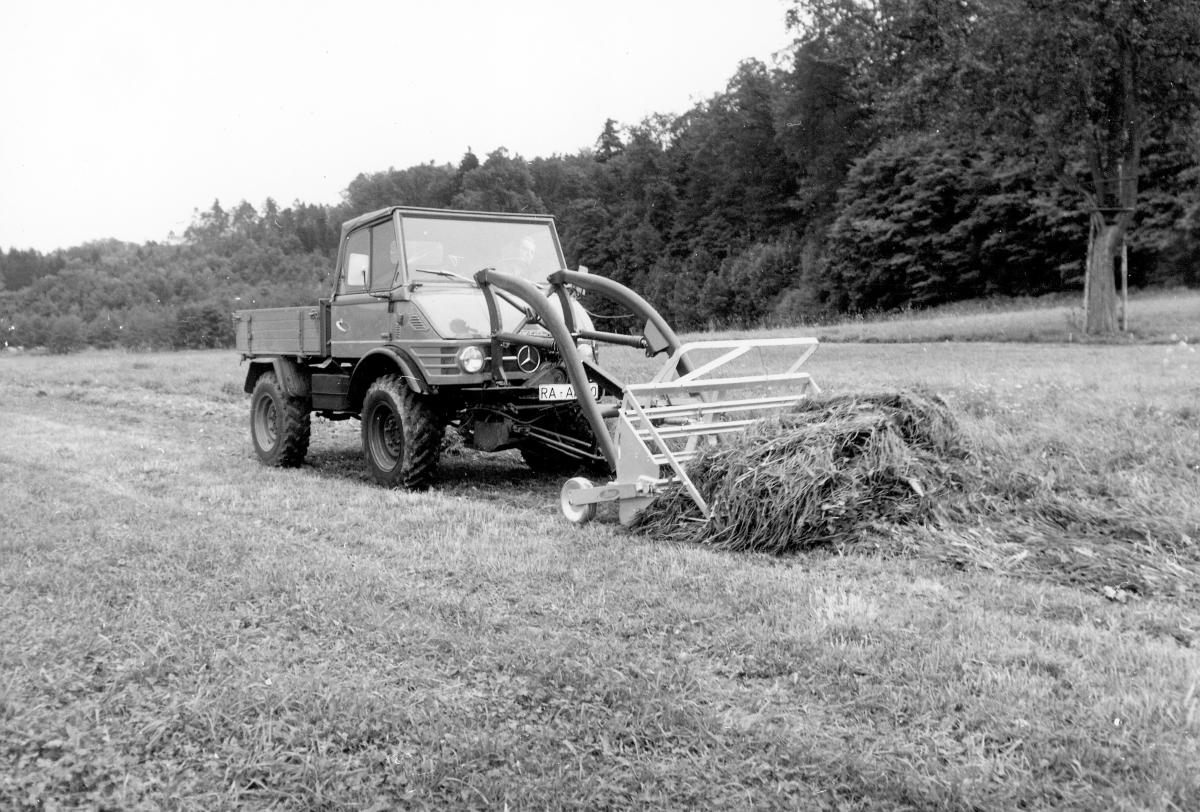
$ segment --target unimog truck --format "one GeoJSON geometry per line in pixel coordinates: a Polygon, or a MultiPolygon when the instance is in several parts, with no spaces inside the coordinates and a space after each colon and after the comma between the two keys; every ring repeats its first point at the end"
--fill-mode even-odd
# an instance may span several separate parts
{"type": "Polygon", "coordinates": [[[619,502],[621,521],[628,521],[664,488],[684,487],[705,513],[709,510],[683,470],[686,462],[722,435],[743,429],[764,410],[787,407],[817,388],[799,367],[815,348],[814,338],[683,343],[650,304],[628,288],[597,275],[568,270],[551,216],[390,207],[354,218],[342,227],[332,294],[310,306],[235,311],[236,347],[248,365],[244,388],[250,395],[250,434],[257,457],[270,466],[297,467],[307,455],[313,413],[330,420],[359,419],[366,466],[380,486],[416,489],[432,485],[446,427],[457,429],[467,447],[487,452],[516,449],[533,470],[566,474],[583,471],[612,480],[598,487],[582,476],[566,481],[560,503],[565,516],[576,523],[592,519],[600,502],[619,502]],[[669,357],[650,383],[626,384],[600,365],[600,345],[619,345],[669,357]],[[586,292],[608,298],[645,324],[637,335],[599,331],[577,298],[586,292]],[[749,350],[801,349],[801,354],[782,372],[716,378],[719,369],[743,368],[749,350]],[[752,396],[729,400],[723,392],[756,389],[752,396]],[[783,385],[797,391],[766,395],[761,390],[783,385]]]}

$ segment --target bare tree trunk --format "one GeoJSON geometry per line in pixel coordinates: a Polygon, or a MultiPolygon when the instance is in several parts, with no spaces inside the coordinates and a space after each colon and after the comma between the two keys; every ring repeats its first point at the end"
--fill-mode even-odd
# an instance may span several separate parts
{"type": "Polygon", "coordinates": [[[1114,258],[1125,230],[1124,224],[1100,223],[1095,226],[1095,235],[1091,243],[1087,260],[1086,309],[1085,333],[1089,335],[1115,335],[1117,331],[1117,297],[1114,274],[1114,258]]]}
{"type": "Polygon", "coordinates": [[[1093,118],[1094,138],[1088,155],[1093,184],[1091,225],[1093,238],[1089,247],[1086,271],[1086,314],[1085,333],[1089,335],[1110,336],[1117,334],[1117,294],[1114,275],[1114,259],[1132,223],[1137,201],[1142,142],[1141,112],[1137,101],[1138,73],[1138,54],[1131,28],[1120,28],[1114,31],[1118,47],[1119,81],[1109,94],[1097,100],[1102,103],[1102,114],[1093,118]]]}

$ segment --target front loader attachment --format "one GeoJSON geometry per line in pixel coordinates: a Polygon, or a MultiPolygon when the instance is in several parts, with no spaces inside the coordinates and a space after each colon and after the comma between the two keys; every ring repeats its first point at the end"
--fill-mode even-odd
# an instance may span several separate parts
{"type": "Polygon", "coordinates": [[[706,518],[711,510],[688,474],[685,465],[709,446],[719,444],[723,438],[744,432],[750,425],[774,412],[790,408],[819,390],[808,373],[799,369],[816,348],[816,338],[784,338],[761,340],[727,340],[690,342],[677,347],[651,382],[627,385],[615,423],[614,440],[617,450],[616,471],[612,482],[601,486],[574,479],[562,490],[561,503],[564,515],[576,521],[586,521],[600,502],[618,501],[620,521],[626,525],[661,492],[682,487],[706,518]],[[752,351],[765,356],[783,357],[786,363],[780,371],[745,374],[744,364],[752,351]],[[681,363],[691,361],[692,370],[678,375],[681,363]]]}
{"type": "Polygon", "coordinates": [[[476,275],[493,315],[492,334],[496,352],[501,343],[516,344],[531,340],[523,335],[501,332],[491,285],[522,300],[529,308],[530,319],[540,322],[551,335],[582,412],[609,467],[612,480],[599,486],[580,476],[565,482],[559,503],[565,518],[580,524],[592,519],[600,503],[618,502],[620,522],[627,525],[660,493],[679,488],[685,490],[706,518],[712,511],[687,473],[686,464],[709,446],[719,444],[724,437],[740,433],[759,419],[794,406],[820,389],[801,368],[818,346],[815,338],[746,339],[682,342],[657,311],[638,295],[612,280],[563,270],[550,276],[550,295],[563,297],[562,314],[548,304],[547,294],[519,278],[488,269],[476,275]],[[631,336],[580,329],[572,323],[566,285],[596,292],[612,299],[646,321],[642,336],[631,336]],[[641,348],[650,356],[667,353],[666,361],[648,383],[622,383],[594,363],[581,360],[575,340],[597,341],[641,348]],[[620,403],[602,405],[593,397],[590,384],[598,382],[600,393],[620,403]]]}

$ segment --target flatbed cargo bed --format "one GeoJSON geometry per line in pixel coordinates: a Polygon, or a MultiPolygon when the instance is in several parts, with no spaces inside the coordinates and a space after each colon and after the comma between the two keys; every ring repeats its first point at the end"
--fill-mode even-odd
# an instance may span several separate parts
{"type": "Polygon", "coordinates": [[[296,356],[320,356],[326,354],[328,339],[328,301],[322,301],[316,306],[285,307],[235,311],[234,316],[236,325],[235,344],[237,350],[246,355],[273,354],[296,356]]]}

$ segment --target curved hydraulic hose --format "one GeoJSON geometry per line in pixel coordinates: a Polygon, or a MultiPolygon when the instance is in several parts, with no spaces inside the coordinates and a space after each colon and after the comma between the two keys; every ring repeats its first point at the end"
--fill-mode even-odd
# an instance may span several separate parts
{"type": "MultiPolygon", "coordinates": [[[[657,310],[642,297],[625,286],[612,280],[586,273],[561,270],[550,275],[547,280],[554,286],[569,284],[582,289],[594,291],[627,308],[654,328],[665,343],[665,346],[656,346],[652,336],[646,336],[648,344],[648,354],[653,355],[665,350],[673,353],[678,350],[682,343],[675,332],[657,310]]],[[[691,371],[692,367],[688,359],[684,358],[679,362],[684,374],[691,371]]]]}
{"type": "Polygon", "coordinates": [[[564,363],[569,380],[575,391],[578,403],[593,432],[598,446],[614,475],[616,471],[617,451],[596,401],[591,394],[588,380],[571,332],[544,294],[531,284],[513,275],[499,272],[492,269],[483,269],[475,274],[475,280],[486,292],[488,284],[518,297],[538,316],[555,341],[564,363]]]}

